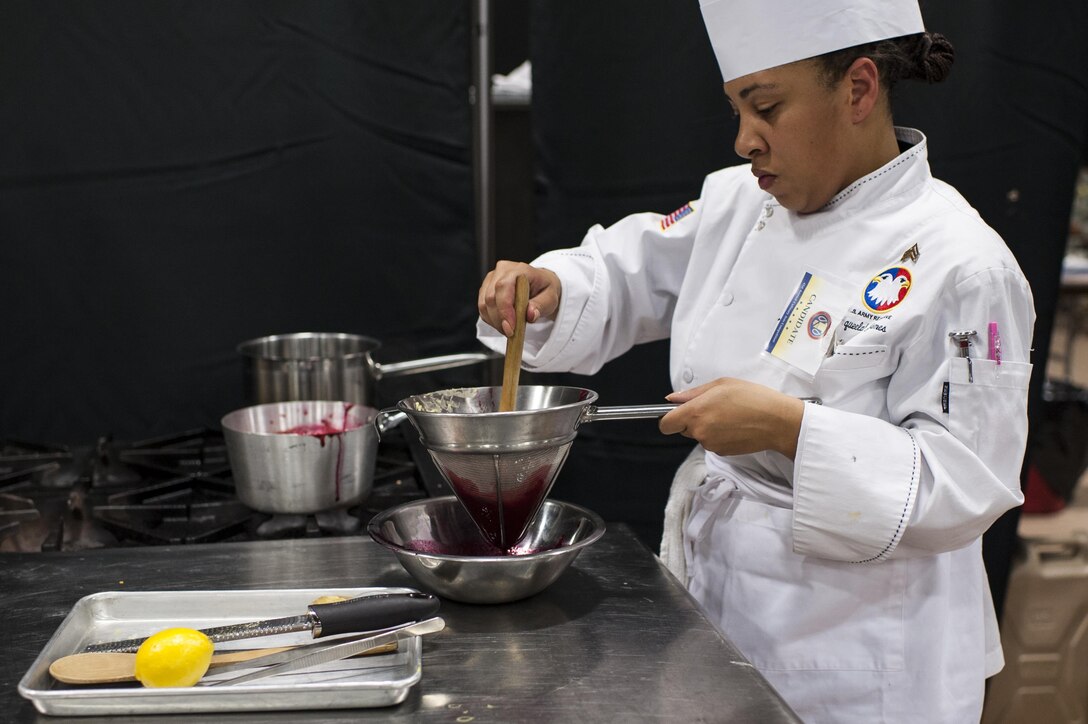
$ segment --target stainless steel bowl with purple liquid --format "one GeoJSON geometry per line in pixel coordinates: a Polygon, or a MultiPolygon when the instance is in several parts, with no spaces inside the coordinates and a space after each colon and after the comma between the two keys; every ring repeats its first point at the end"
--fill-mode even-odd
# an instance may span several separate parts
{"type": "Polygon", "coordinates": [[[555,500],[545,500],[522,538],[507,551],[496,547],[482,536],[476,524],[456,497],[450,496],[413,501],[379,513],[369,523],[368,532],[375,541],[392,551],[404,568],[422,585],[442,597],[466,603],[490,604],[511,602],[535,595],[556,581],[584,549],[601,538],[605,532],[605,524],[599,515],[580,506],[555,500]]]}

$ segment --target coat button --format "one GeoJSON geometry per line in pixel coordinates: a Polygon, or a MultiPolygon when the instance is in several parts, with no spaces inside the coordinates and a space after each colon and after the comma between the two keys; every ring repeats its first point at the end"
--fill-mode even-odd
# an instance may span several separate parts
{"type": "Polygon", "coordinates": [[[724,291],[721,297],[720,302],[722,306],[727,306],[731,305],[734,300],[734,295],[728,291],[724,291]]]}
{"type": "Polygon", "coordinates": [[[690,369],[685,369],[683,373],[682,378],[685,383],[691,383],[694,378],[694,372],[690,369]]]}
{"type": "Polygon", "coordinates": [[[765,221],[761,220],[760,220],[757,225],[756,229],[757,231],[761,231],[765,226],[765,221]]]}

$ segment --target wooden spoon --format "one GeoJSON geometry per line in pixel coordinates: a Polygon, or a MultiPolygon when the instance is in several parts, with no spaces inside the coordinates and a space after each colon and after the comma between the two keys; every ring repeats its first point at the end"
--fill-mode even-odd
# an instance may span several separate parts
{"type": "Polygon", "coordinates": [[[505,358],[502,388],[499,412],[516,410],[517,393],[525,335],[526,319],[529,291],[528,278],[522,274],[516,280],[514,309],[515,313],[515,327],[513,335],[508,339],[505,358]]]}
{"type": "MultiPolygon", "coordinates": [[[[78,653],[62,657],[52,662],[48,671],[56,680],[69,684],[105,684],[137,681],[134,675],[136,653],[99,653],[78,653]]],[[[286,646],[214,653],[209,668],[245,661],[295,648],[294,646],[286,646]]],[[[385,653],[397,650],[396,642],[365,651],[364,655],[385,653]]]]}

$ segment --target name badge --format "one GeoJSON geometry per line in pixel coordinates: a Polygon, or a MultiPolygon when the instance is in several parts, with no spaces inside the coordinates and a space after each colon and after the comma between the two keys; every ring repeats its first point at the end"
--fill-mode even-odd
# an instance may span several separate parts
{"type": "Polygon", "coordinates": [[[828,275],[807,270],[788,303],[763,353],[777,363],[788,365],[790,370],[810,380],[814,377],[823,359],[827,355],[835,335],[835,331],[842,321],[856,290],[851,286],[828,275]]]}

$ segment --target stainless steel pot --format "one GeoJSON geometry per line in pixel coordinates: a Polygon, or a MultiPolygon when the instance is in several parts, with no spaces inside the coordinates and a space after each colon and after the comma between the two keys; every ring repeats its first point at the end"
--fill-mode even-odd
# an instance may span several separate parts
{"type": "Polygon", "coordinates": [[[375,404],[375,383],[385,377],[443,370],[475,364],[497,358],[493,352],[462,353],[391,363],[377,363],[371,356],[382,344],[375,339],[357,334],[308,332],[261,337],[242,342],[237,349],[245,361],[243,369],[246,399],[251,404],[299,400],[340,400],[369,406],[375,404]]]}
{"type": "Polygon", "coordinates": [[[379,435],[402,420],[403,416],[384,414],[379,416],[374,408],[337,401],[288,401],[251,406],[233,411],[222,418],[221,423],[238,498],[245,506],[261,512],[277,514],[311,514],[354,505],[366,499],[372,490],[379,435]]]}

